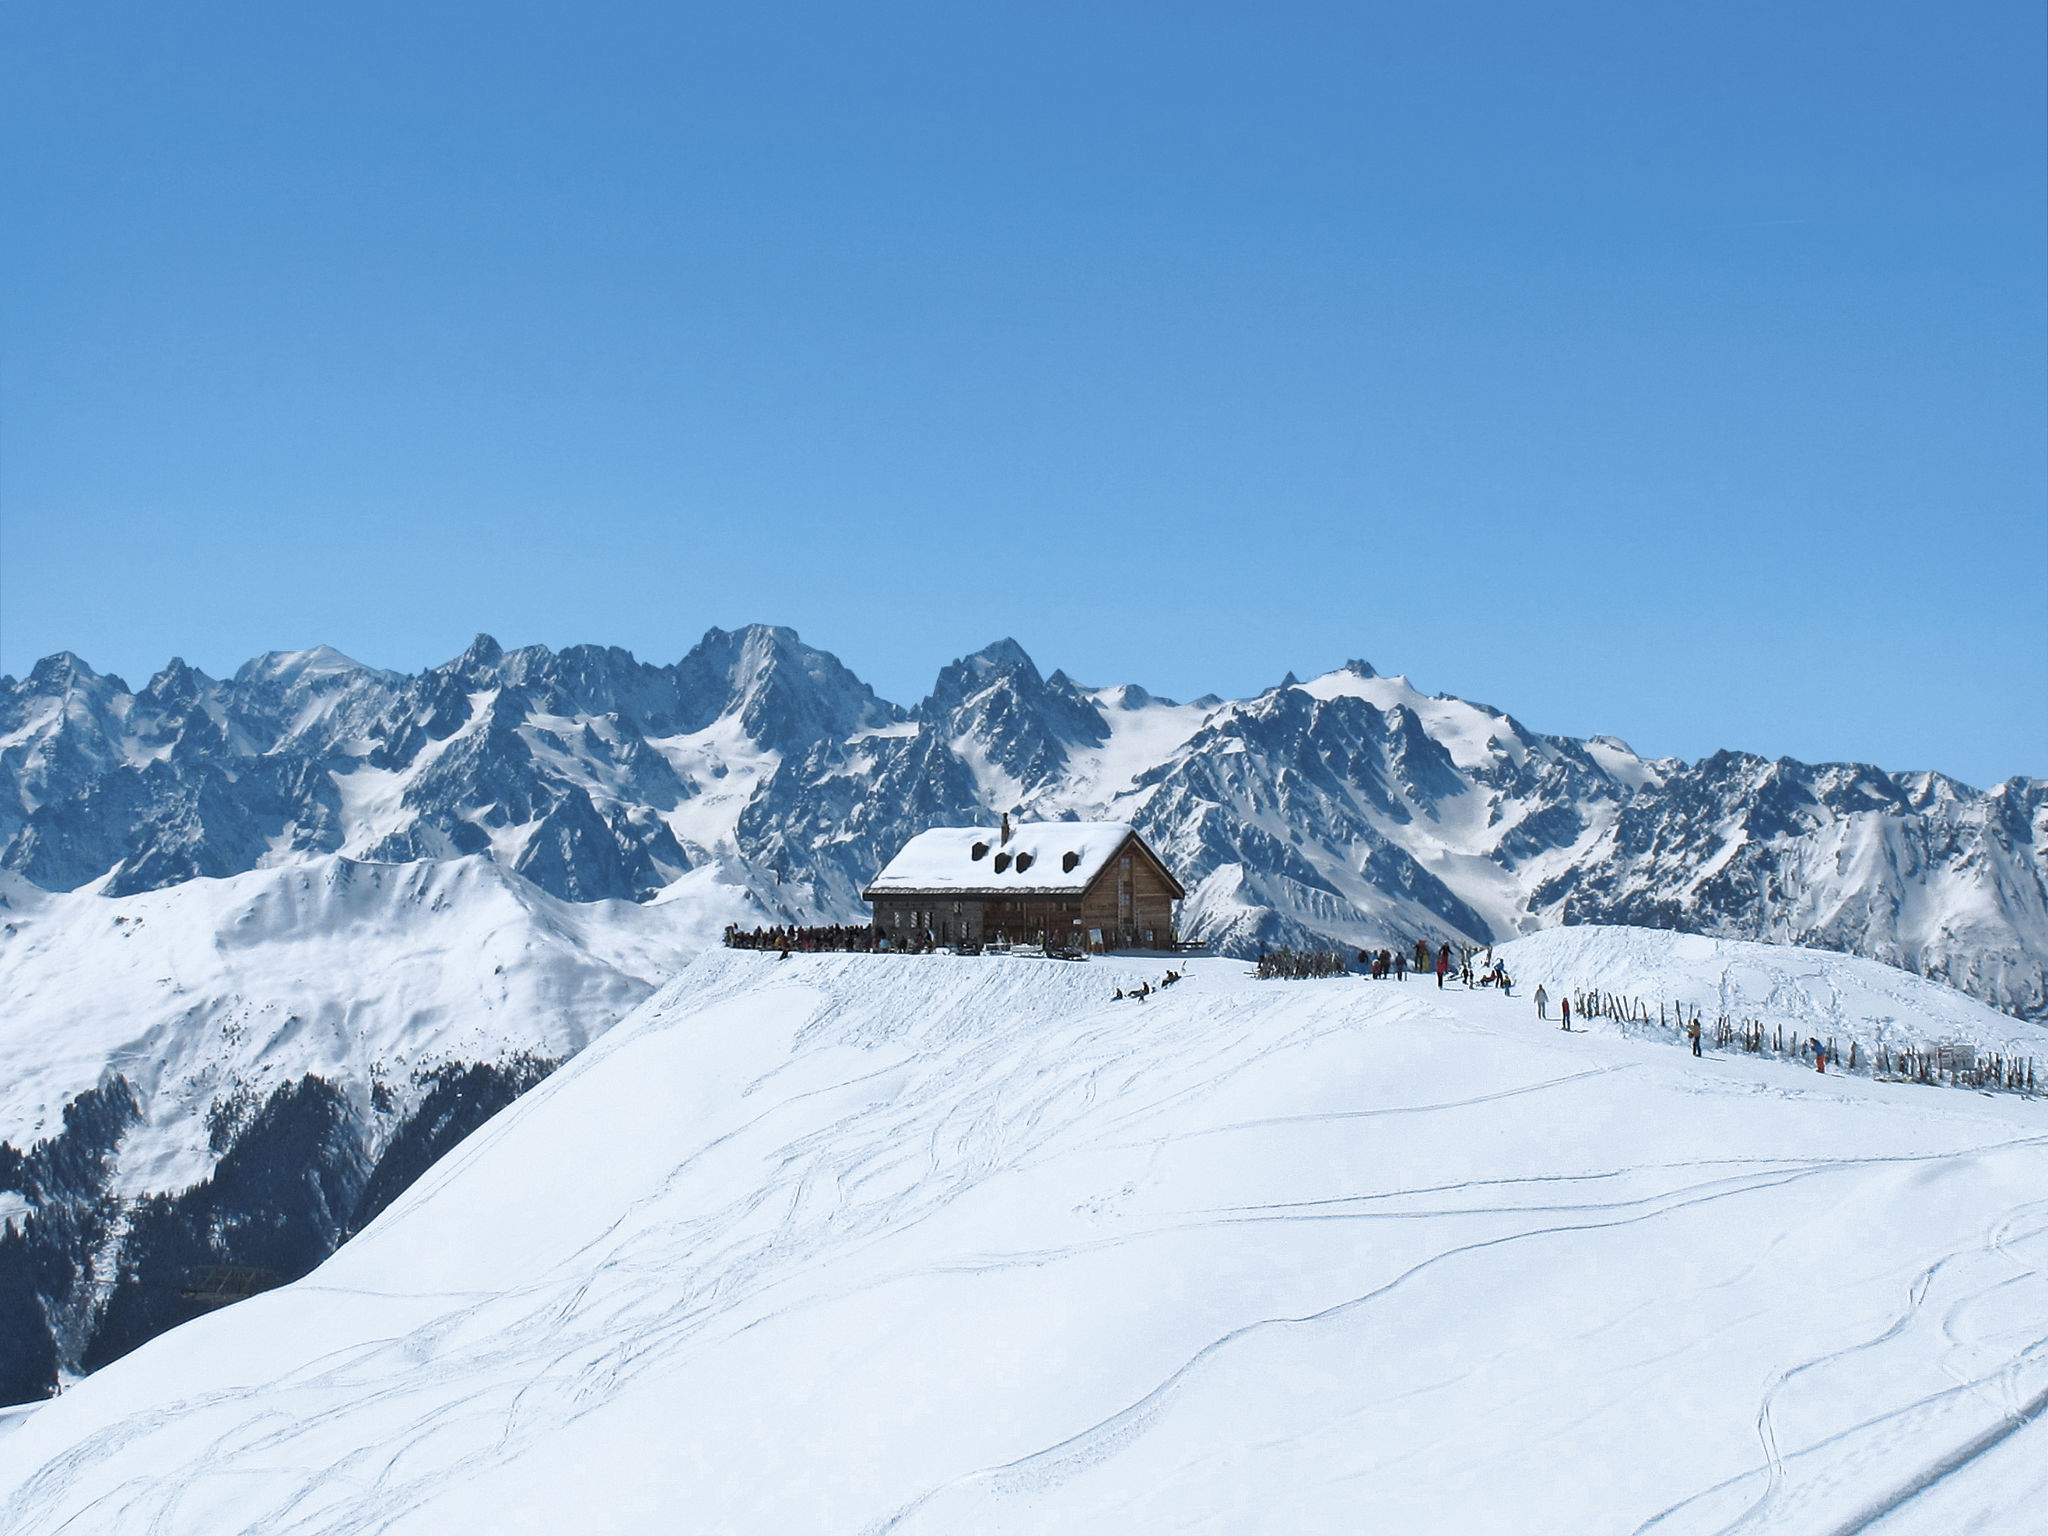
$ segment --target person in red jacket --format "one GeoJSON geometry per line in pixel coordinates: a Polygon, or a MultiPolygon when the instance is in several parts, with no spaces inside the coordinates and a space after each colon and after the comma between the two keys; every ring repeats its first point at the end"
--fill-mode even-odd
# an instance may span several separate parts
{"type": "Polygon", "coordinates": [[[1437,984],[1440,989],[1444,986],[1446,976],[1450,969],[1450,948],[1447,942],[1440,947],[1435,965],[1437,984]]]}

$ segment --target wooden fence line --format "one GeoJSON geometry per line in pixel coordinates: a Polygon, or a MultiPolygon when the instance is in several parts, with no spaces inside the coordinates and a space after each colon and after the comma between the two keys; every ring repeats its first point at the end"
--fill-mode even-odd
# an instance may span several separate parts
{"type": "MultiPolygon", "coordinates": [[[[1880,1044],[1873,1049],[1852,1037],[1844,1058],[1833,1035],[1822,1042],[1830,1062],[1842,1071],[1866,1072],[1876,1080],[2027,1093],[2035,1092],[2035,1058],[1981,1052],[1971,1045],[1905,1046],[1880,1044]]],[[[1632,1030],[1671,1031],[1675,1043],[1686,1044],[1691,1026],[1699,1025],[1703,1044],[1710,1040],[1717,1049],[1811,1060],[1805,1041],[1796,1032],[1788,1038],[1782,1024],[1766,1025],[1761,1019],[1715,1014],[1710,1023],[1699,1006],[1659,999],[1654,1019],[1645,1000],[1595,989],[1570,993],[1575,1015],[1607,1019],[1632,1030]]]]}

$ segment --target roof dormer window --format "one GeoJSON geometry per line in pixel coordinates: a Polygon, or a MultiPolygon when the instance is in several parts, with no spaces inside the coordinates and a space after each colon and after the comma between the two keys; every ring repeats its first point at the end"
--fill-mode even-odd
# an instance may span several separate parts
{"type": "Polygon", "coordinates": [[[1063,855],[1062,862],[1063,871],[1069,874],[1073,873],[1080,861],[1080,854],[1075,851],[1068,851],[1063,855]]]}
{"type": "Polygon", "coordinates": [[[1019,852],[1015,858],[1015,868],[1019,874],[1026,872],[1035,858],[1030,852],[1019,852]]]}
{"type": "Polygon", "coordinates": [[[977,841],[970,848],[970,858],[974,861],[979,861],[986,857],[989,851],[989,844],[977,841]]]}
{"type": "Polygon", "coordinates": [[[1007,852],[1000,852],[995,856],[994,865],[995,872],[999,874],[1006,872],[1011,864],[1011,855],[1007,852]]]}

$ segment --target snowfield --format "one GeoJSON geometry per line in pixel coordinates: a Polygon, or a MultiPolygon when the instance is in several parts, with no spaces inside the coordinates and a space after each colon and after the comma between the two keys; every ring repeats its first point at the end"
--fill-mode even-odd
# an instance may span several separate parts
{"type": "Polygon", "coordinates": [[[2043,1087],[2048,1087],[2048,1028],[2004,1015],[1949,987],[1933,985],[1897,968],[1825,951],[1621,926],[1551,929],[1517,941],[1500,952],[1510,956],[1523,992],[1544,982],[1553,995],[1593,988],[1640,1000],[1651,1010],[1661,1001],[1683,1004],[1710,1023],[1718,1014],[1784,1025],[1787,1036],[1834,1038],[1845,1056],[1850,1042],[1908,1048],[1963,1044],[2008,1056],[2037,1056],[2043,1087]]]}
{"type": "Polygon", "coordinates": [[[1746,1011],[1883,1008],[1902,1037],[2025,1040],[2048,1035],[1907,975],[1839,955],[1582,928],[1504,946],[1518,996],[1388,981],[1252,982],[1242,961],[1193,961],[1186,980],[1143,1001],[1112,1001],[1166,962],[705,953],[560,1072],[490,1122],[309,1278],[161,1335],[0,1434],[0,1532],[219,1533],[1126,1532],[2038,1532],[2048,1484],[2048,1106],[2033,1098],[1889,1084],[1540,1023],[1521,989],[1579,984],[1701,1003],[1739,986],[1746,1011]]]}
{"type": "Polygon", "coordinates": [[[0,870],[0,1139],[23,1148],[59,1129],[64,1105],[111,1074],[126,1076],[141,1098],[145,1121],[122,1145],[120,1193],[129,1196],[180,1189],[206,1175],[219,1153],[209,1140],[208,1112],[237,1092],[259,1096],[308,1072],[327,1076],[368,1107],[373,1082],[390,1082],[402,1094],[414,1070],[448,1061],[492,1061],[521,1052],[563,1058],[615,1023],[735,920],[757,921],[759,908],[707,866],[682,878],[659,905],[563,902],[483,856],[394,866],[330,857],[121,897],[45,891],[0,870]]]}

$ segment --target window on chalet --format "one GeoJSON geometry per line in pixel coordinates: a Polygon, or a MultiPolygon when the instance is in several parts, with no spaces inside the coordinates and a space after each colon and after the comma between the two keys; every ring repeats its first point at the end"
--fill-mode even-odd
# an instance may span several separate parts
{"type": "Polygon", "coordinates": [[[994,862],[994,868],[997,873],[1003,873],[1008,869],[1011,862],[1011,855],[1006,852],[1001,852],[996,855],[994,862]]]}
{"type": "Polygon", "coordinates": [[[978,861],[984,858],[989,852],[989,845],[984,842],[976,842],[971,846],[970,856],[973,861],[978,861]]]}
{"type": "Polygon", "coordinates": [[[1070,851],[1064,854],[1062,861],[1063,870],[1070,874],[1076,869],[1080,861],[1080,855],[1074,851],[1070,851]]]}
{"type": "Polygon", "coordinates": [[[1028,870],[1035,856],[1028,852],[1019,852],[1015,859],[1015,868],[1020,874],[1028,870]]]}

